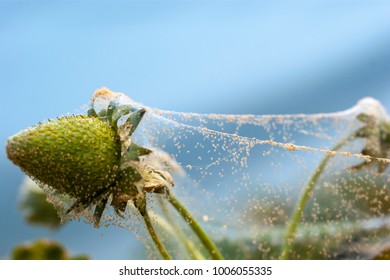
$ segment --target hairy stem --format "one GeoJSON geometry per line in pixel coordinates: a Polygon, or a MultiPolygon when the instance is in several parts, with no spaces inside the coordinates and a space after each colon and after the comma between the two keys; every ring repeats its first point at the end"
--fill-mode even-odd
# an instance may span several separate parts
{"type": "Polygon", "coordinates": [[[165,260],[172,260],[172,258],[160,240],[158,236],[155,231],[149,215],[148,212],[146,212],[141,216],[143,216],[146,226],[154,243],[161,254],[165,260]]]}
{"type": "Polygon", "coordinates": [[[214,259],[219,260],[223,260],[223,257],[216,246],[210,238],[205,232],[196,220],[192,215],[178,199],[171,193],[169,195],[169,200],[170,202],[173,206],[180,214],[186,221],[198,237],[212,257],[214,259]]]}
{"type": "MultiPolygon", "coordinates": [[[[301,219],[304,209],[321,174],[324,170],[329,160],[332,156],[327,154],[322,160],[314,172],[311,176],[299,200],[287,229],[285,236],[281,254],[279,258],[283,260],[289,259],[290,250],[294,240],[298,225],[301,219]]],[[[331,150],[333,151],[337,151],[351,139],[351,137],[347,137],[335,145],[331,150]]]]}

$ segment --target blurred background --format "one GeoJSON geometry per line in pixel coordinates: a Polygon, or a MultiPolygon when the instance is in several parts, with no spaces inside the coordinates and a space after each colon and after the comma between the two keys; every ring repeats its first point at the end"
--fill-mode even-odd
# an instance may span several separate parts
{"type": "MultiPolygon", "coordinates": [[[[362,97],[371,96],[378,99],[390,111],[390,2],[386,1],[142,1],[0,1],[0,82],[2,102],[0,140],[4,147],[7,137],[38,122],[64,114],[81,113],[95,89],[103,86],[125,93],[135,100],[149,106],[168,110],[205,113],[264,114],[333,112],[350,108],[362,97]]],[[[44,236],[62,242],[73,255],[88,253],[92,259],[111,259],[146,258],[144,247],[131,232],[118,228],[95,229],[81,222],[68,223],[58,231],[50,231],[40,227],[27,226],[18,208],[19,186],[24,178],[22,172],[8,161],[4,149],[0,154],[0,230],[0,258],[8,258],[12,248],[17,244],[44,236]]]]}

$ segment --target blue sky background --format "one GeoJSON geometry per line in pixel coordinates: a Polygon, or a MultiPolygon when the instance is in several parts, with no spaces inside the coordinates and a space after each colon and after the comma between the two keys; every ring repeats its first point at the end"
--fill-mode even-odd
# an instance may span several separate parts
{"type": "MultiPolygon", "coordinates": [[[[96,88],[106,86],[115,91],[122,91],[135,100],[150,106],[169,110],[195,112],[268,114],[273,113],[309,113],[338,111],[349,108],[364,96],[372,96],[380,100],[389,112],[390,104],[390,1],[138,1],[0,1],[0,83],[2,106],[0,121],[0,142],[5,143],[7,137],[40,121],[63,114],[80,112],[96,88]]],[[[17,208],[18,187],[22,179],[22,173],[7,160],[4,150],[0,155],[0,230],[0,257],[6,258],[14,244],[45,236],[64,242],[74,255],[86,252],[99,259],[144,258],[143,247],[128,231],[113,228],[96,230],[82,223],[70,223],[57,232],[26,226],[17,208]]]]}

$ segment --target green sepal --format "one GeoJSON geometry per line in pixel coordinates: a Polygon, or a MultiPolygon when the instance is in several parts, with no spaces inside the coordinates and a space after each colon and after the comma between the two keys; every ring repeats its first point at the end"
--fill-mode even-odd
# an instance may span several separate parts
{"type": "Polygon", "coordinates": [[[102,119],[106,118],[107,113],[107,109],[102,109],[98,111],[96,110],[95,105],[96,105],[94,101],[93,103],[91,103],[90,107],[91,107],[88,111],[88,116],[98,117],[100,118],[104,118],[102,119]]]}
{"type": "Polygon", "coordinates": [[[130,195],[134,194],[134,196],[139,192],[134,184],[142,179],[141,175],[134,167],[130,166],[123,170],[122,170],[117,184],[120,189],[123,192],[130,195]]]}
{"type": "Polygon", "coordinates": [[[134,132],[138,126],[142,119],[146,111],[147,110],[143,108],[139,110],[131,113],[125,123],[130,123],[130,129],[129,136],[131,136],[134,132]]]}
{"type": "Polygon", "coordinates": [[[125,211],[127,206],[127,202],[123,203],[119,204],[121,205],[116,205],[118,206],[114,209],[116,213],[120,218],[125,219],[125,216],[123,214],[125,211]]]}
{"type": "Polygon", "coordinates": [[[133,142],[132,141],[128,149],[126,156],[127,159],[138,161],[140,156],[144,156],[149,154],[152,152],[151,150],[144,147],[138,145],[133,142]]]}
{"type": "Polygon", "coordinates": [[[116,187],[116,192],[113,197],[111,204],[117,214],[121,217],[123,217],[122,213],[126,211],[127,204],[129,200],[134,200],[138,196],[140,192],[135,184],[140,181],[142,178],[141,174],[132,166],[128,166],[128,167],[122,170],[119,176],[118,181],[116,187]]]}
{"type": "Polygon", "coordinates": [[[117,102],[113,101],[110,101],[110,102],[107,108],[106,115],[108,121],[111,125],[113,123],[112,118],[113,114],[115,111],[117,106],[117,102]]]}
{"type": "Polygon", "coordinates": [[[94,216],[94,226],[97,228],[99,226],[101,218],[105,209],[108,199],[108,197],[105,197],[99,201],[96,205],[93,216],[94,216]]]}
{"type": "Polygon", "coordinates": [[[130,113],[131,111],[131,106],[129,105],[120,105],[119,107],[118,105],[112,113],[111,119],[113,124],[116,126],[117,126],[117,121],[123,116],[130,113]]]}
{"type": "Polygon", "coordinates": [[[78,209],[79,212],[83,211],[90,206],[96,203],[100,203],[101,200],[107,197],[108,194],[112,185],[111,185],[106,188],[99,191],[93,196],[89,197],[90,196],[79,197],[73,204],[68,210],[67,208],[66,214],[68,214],[73,211],[73,210],[78,209]]]}
{"type": "Polygon", "coordinates": [[[87,112],[87,115],[91,117],[98,117],[98,116],[94,108],[90,108],[87,112]]]}

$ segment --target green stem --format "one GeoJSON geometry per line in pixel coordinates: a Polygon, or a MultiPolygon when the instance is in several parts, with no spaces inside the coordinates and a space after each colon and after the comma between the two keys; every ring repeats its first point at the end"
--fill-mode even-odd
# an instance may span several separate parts
{"type": "Polygon", "coordinates": [[[157,222],[161,224],[162,227],[169,231],[171,235],[173,235],[184,244],[185,248],[191,259],[198,260],[204,260],[205,258],[195,245],[185,234],[177,225],[171,215],[169,215],[168,209],[166,203],[166,201],[161,199],[161,196],[158,196],[158,201],[161,207],[162,211],[162,213],[166,221],[166,223],[163,218],[157,219],[157,222]]]}
{"type": "Polygon", "coordinates": [[[161,254],[165,260],[172,260],[172,258],[163,245],[155,231],[153,226],[149,215],[147,211],[144,212],[142,216],[143,216],[146,226],[151,236],[154,243],[161,254]]]}
{"type": "MultiPolygon", "coordinates": [[[[311,176],[308,183],[305,188],[296,207],[285,235],[284,242],[281,253],[279,258],[283,260],[289,259],[290,250],[294,240],[297,229],[298,223],[300,222],[304,209],[321,174],[324,170],[329,160],[332,156],[327,154],[322,160],[318,166],[315,171],[311,176]]],[[[332,151],[337,151],[351,139],[351,137],[347,137],[335,145],[332,149],[332,151]]]]}
{"type": "Polygon", "coordinates": [[[198,237],[208,251],[212,257],[214,259],[219,260],[223,260],[223,257],[216,246],[213,242],[205,232],[196,220],[192,215],[178,199],[171,193],[169,195],[169,200],[173,206],[180,214],[186,221],[198,237]]]}

